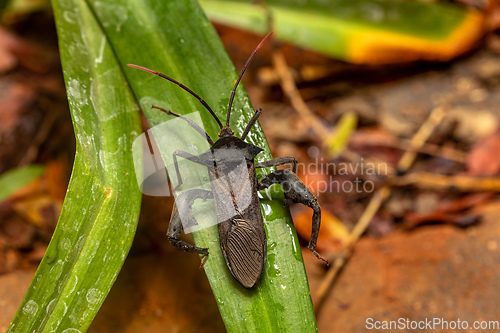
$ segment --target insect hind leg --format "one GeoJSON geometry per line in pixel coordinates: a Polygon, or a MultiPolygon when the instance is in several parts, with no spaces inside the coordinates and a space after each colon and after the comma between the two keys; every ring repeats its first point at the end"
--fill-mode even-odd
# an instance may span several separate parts
{"type": "Polygon", "coordinates": [[[295,173],[289,170],[277,170],[262,179],[258,185],[258,190],[264,189],[274,184],[280,184],[283,190],[285,199],[284,200],[284,205],[287,206],[296,203],[301,203],[313,209],[312,226],[312,232],[308,247],[313,254],[319,259],[325,261],[328,266],[329,262],[314,250],[315,249],[319,233],[321,222],[321,209],[316,198],[301,180],[297,176],[295,173]]]}
{"type": "Polygon", "coordinates": [[[192,205],[196,199],[202,199],[204,200],[213,198],[213,193],[210,191],[199,189],[191,189],[181,193],[177,198],[175,202],[168,229],[167,236],[170,243],[174,246],[186,252],[204,254],[200,268],[201,268],[209,256],[208,248],[201,248],[182,240],[178,239],[185,226],[190,226],[197,225],[197,222],[192,212],[192,205]]]}
{"type": "Polygon", "coordinates": [[[257,168],[264,168],[277,166],[287,164],[292,164],[292,169],[293,173],[296,173],[298,161],[293,157],[282,157],[280,158],[274,159],[258,163],[254,166],[257,168]]]}

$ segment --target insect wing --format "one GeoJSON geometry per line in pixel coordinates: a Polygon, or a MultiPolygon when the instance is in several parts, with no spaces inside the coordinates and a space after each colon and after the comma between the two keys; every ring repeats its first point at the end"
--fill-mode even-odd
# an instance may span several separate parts
{"type": "Polygon", "coordinates": [[[264,263],[264,251],[265,241],[253,224],[243,219],[233,218],[231,229],[227,236],[227,243],[226,260],[234,277],[246,288],[253,287],[257,282],[262,274],[264,263]]]}
{"type": "Polygon", "coordinates": [[[242,152],[236,149],[214,150],[214,160],[217,161],[214,166],[210,171],[213,175],[211,183],[213,189],[216,194],[217,200],[222,204],[218,206],[217,213],[219,222],[225,221],[234,218],[239,215],[248,208],[251,203],[251,198],[252,189],[247,162],[242,152]]]}

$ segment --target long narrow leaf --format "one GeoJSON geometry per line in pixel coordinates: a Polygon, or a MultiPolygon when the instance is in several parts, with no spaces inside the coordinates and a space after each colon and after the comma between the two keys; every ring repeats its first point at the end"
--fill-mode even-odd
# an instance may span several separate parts
{"type": "Polygon", "coordinates": [[[17,190],[28,184],[34,180],[42,174],[44,170],[44,167],[40,165],[32,165],[24,167],[18,168],[6,172],[0,176],[0,201],[4,200],[12,194],[17,190]]]}
{"type": "MultiPolygon", "coordinates": [[[[470,49],[484,33],[485,15],[474,9],[448,3],[431,3],[422,1],[400,0],[266,0],[265,2],[272,14],[277,37],[285,41],[335,57],[349,62],[370,64],[393,63],[418,60],[446,61],[463,53],[470,49]]],[[[267,29],[267,13],[252,0],[199,0],[210,19],[217,22],[262,34],[267,29]]]]}
{"type": "Polygon", "coordinates": [[[94,17],[85,3],[77,0],[53,1],[58,32],[61,57],[77,143],[74,167],[60,218],[53,237],[31,285],[8,332],[84,332],[90,324],[109,291],[127,255],[135,233],[140,204],[140,194],[136,182],[131,152],[133,138],[141,129],[136,105],[107,41],[94,17]]]}
{"type": "MultiPolygon", "coordinates": [[[[130,63],[147,67],[170,76],[181,82],[197,93],[210,105],[224,122],[229,96],[237,75],[215,31],[195,1],[132,1],[122,0],[107,4],[97,1],[89,1],[101,22],[114,22],[103,26],[136,96],[152,128],[172,118],[151,107],[153,104],[180,114],[199,112],[201,124],[215,141],[219,129],[217,124],[200,102],[174,84],[151,74],[125,66],[130,63]]],[[[244,289],[229,273],[220,249],[217,228],[212,222],[217,220],[213,213],[203,216],[199,222],[213,226],[193,233],[197,246],[209,248],[210,256],[204,267],[228,332],[308,332],[316,330],[314,314],[300,249],[288,211],[283,206],[282,195],[267,195],[261,200],[265,221],[265,228],[268,238],[268,253],[265,271],[260,283],[252,290],[244,289]]],[[[191,153],[203,151],[206,147],[193,147],[195,142],[200,142],[200,135],[188,127],[179,137],[169,131],[156,138],[170,175],[175,175],[172,165],[172,151],[191,145],[191,153]]],[[[241,133],[254,112],[243,88],[239,86],[231,120],[231,127],[237,134],[241,133]]],[[[272,158],[261,128],[257,124],[246,140],[265,149],[259,156],[259,161],[272,158]]],[[[199,167],[193,163],[185,163],[182,168],[182,177],[187,180],[198,177],[199,167]]]]}

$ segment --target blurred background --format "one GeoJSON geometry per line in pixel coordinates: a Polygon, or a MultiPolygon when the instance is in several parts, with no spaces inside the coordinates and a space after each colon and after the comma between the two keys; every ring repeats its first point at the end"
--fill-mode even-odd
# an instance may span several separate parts
{"type": "MultiPolygon", "coordinates": [[[[467,321],[470,328],[443,331],[480,332],[472,327],[474,321],[496,321],[500,316],[500,270],[500,227],[498,223],[500,180],[500,61],[499,12],[495,1],[434,2],[334,0],[248,4],[249,11],[240,9],[241,2],[200,1],[215,26],[236,68],[240,69],[263,35],[243,18],[254,11],[267,14],[269,24],[282,38],[266,44],[255,58],[242,81],[254,107],[264,109],[260,121],[275,157],[294,156],[299,162],[298,176],[317,196],[324,212],[317,250],[333,263],[329,271],[305,249],[303,253],[320,332],[366,332],[368,317],[379,321],[406,318],[415,321],[436,318],[467,321]]],[[[49,2],[41,0],[16,0],[3,7],[0,30],[0,330],[6,331],[25,293],[55,229],[71,173],[75,142],[58,52],[56,31],[49,2]]],[[[218,332],[225,331],[213,295],[196,256],[177,250],[168,243],[165,235],[173,203],[172,197],[144,197],[135,241],[120,275],[88,332],[218,332]]],[[[309,241],[312,211],[302,207],[291,207],[294,223],[304,246],[309,241]]]]}

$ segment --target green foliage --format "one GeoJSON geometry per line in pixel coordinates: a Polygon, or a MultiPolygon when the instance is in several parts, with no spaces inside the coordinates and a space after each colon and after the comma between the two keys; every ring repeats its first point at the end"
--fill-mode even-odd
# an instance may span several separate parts
{"type": "Polygon", "coordinates": [[[8,332],[84,332],[89,326],[113,284],[132,244],[138,218],[141,197],[136,182],[131,150],[132,140],[141,132],[138,109],[113,53],[95,18],[85,3],[76,1],[53,2],[58,32],[61,57],[77,143],[75,160],[72,175],[59,221],[50,244],[27,293],[8,332]]]}
{"type": "MultiPolygon", "coordinates": [[[[265,3],[273,18],[275,37],[281,40],[337,58],[356,63],[386,63],[422,59],[436,60],[442,59],[446,60],[463,52],[473,45],[482,35],[482,15],[477,11],[451,3],[402,0],[266,0],[265,3]]],[[[258,33],[265,33],[268,28],[266,11],[252,0],[200,0],[200,4],[211,19],[217,22],[258,33]]]]}
{"type": "Polygon", "coordinates": [[[15,169],[7,171],[0,176],[0,201],[1,201],[7,198],[16,191],[26,185],[40,176],[44,171],[44,167],[39,165],[31,165],[15,169]]]}

